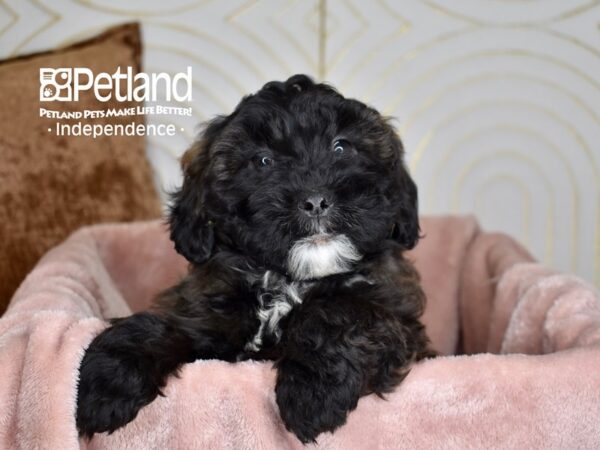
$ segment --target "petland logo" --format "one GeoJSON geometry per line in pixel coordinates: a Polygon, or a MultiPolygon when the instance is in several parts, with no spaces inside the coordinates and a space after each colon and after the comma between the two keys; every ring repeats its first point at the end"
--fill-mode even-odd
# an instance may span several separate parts
{"type": "Polygon", "coordinates": [[[185,73],[181,72],[172,76],[164,72],[148,74],[142,72],[134,75],[132,67],[127,67],[126,71],[122,72],[120,67],[112,74],[102,72],[95,75],[89,68],[81,68],[40,68],[39,74],[40,82],[40,101],[48,102],[55,101],[67,102],[78,101],[81,92],[93,90],[96,99],[102,102],[107,102],[114,97],[117,101],[157,102],[157,93],[162,90],[166,101],[190,102],[192,98],[192,68],[188,67],[185,73]]]}

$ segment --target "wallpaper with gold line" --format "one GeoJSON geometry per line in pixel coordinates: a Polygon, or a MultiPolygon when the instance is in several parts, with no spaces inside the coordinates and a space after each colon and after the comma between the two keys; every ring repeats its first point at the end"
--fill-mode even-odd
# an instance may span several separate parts
{"type": "Polygon", "coordinates": [[[163,192],[171,191],[180,181],[177,159],[193,137],[198,123],[216,114],[228,112],[245,93],[258,89],[266,80],[283,78],[300,71],[335,84],[342,92],[372,104],[395,119],[406,146],[408,161],[419,186],[423,213],[474,213],[486,229],[505,231],[521,240],[537,258],[556,268],[577,273],[600,286],[600,0],[402,0],[169,0],[4,0],[0,2],[0,58],[47,49],[88,37],[111,25],[132,20],[142,21],[145,46],[144,70],[174,72],[193,66],[193,118],[173,117],[171,122],[185,130],[176,137],[148,139],[148,152],[163,192]]]}

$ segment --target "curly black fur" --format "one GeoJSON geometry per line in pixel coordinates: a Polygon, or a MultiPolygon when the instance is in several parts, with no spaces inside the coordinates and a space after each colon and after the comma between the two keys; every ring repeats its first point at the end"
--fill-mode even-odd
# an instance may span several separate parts
{"type": "Polygon", "coordinates": [[[76,424],[83,435],[115,430],[133,420],[140,409],[157,398],[169,377],[185,363],[200,359],[216,358],[232,362],[250,358],[274,360],[277,369],[276,398],[284,424],[304,442],[314,441],[321,432],[332,431],[344,423],[362,395],[388,393],[405,377],[411,362],[432,354],[420,319],[425,301],[416,272],[402,254],[418,241],[417,190],[402,162],[403,150],[395,131],[378,112],[357,101],[345,98],[329,86],[312,82],[307,76],[297,75],[284,82],[269,82],[257,93],[244,98],[231,115],[214,119],[183,158],[184,184],[175,195],[170,218],[171,236],[177,250],[191,262],[190,274],[177,285],[163,293],[153,310],[113,321],[112,326],[95,338],[86,352],[81,365],[76,424]]]}

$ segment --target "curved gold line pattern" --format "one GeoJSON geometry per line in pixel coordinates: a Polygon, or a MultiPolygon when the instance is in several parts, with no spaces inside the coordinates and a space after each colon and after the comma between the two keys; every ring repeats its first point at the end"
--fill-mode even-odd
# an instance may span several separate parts
{"type": "Polygon", "coordinates": [[[233,21],[237,20],[237,18],[241,16],[256,5],[260,1],[258,0],[249,0],[243,4],[227,15],[226,16],[226,21],[230,22],[233,21]]]}
{"type": "Polygon", "coordinates": [[[444,71],[448,67],[455,66],[460,63],[487,57],[504,56],[509,56],[526,57],[552,63],[576,75],[585,80],[600,91],[600,83],[595,79],[578,69],[555,58],[529,52],[528,51],[500,49],[501,50],[488,50],[465,55],[462,57],[453,59],[437,65],[429,69],[423,74],[410,83],[406,84],[384,109],[386,113],[391,110],[395,109],[402,100],[407,94],[411,90],[436,76],[444,71]]]}
{"type": "MultiPolygon", "coordinates": [[[[105,25],[99,27],[89,28],[79,33],[70,36],[65,40],[59,43],[58,47],[66,46],[95,34],[106,29],[105,25]]],[[[193,78],[192,83],[200,89],[225,111],[230,108],[221,99],[199,85],[193,78]]],[[[185,29],[185,27],[172,27],[168,24],[146,21],[150,25],[161,27],[179,29],[185,29]]],[[[146,43],[145,46],[148,49],[153,49],[168,52],[167,47],[158,46],[151,43],[146,43]]],[[[230,49],[234,55],[244,62],[249,61],[234,49],[230,49]]],[[[203,33],[198,33],[198,37],[206,37],[209,42],[213,42],[215,45],[219,45],[218,41],[207,36],[203,35],[203,33]]],[[[265,78],[264,74],[255,72],[261,79],[265,78]]],[[[236,87],[242,92],[246,90],[238,84],[236,87]]],[[[207,66],[204,62],[197,60],[198,63],[207,66]]],[[[247,66],[255,69],[252,65],[247,66]]],[[[150,68],[146,68],[146,70],[150,70],[150,68]]],[[[170,70],[169,73],[174,74],[170,70]]]]}
{"type": "Polygon", "coordinates": [[[147,44],[147,48],[168,52],[182,56],[191,60],[215,72],[237,89],[240,97],[246,94],[246,89],[234,78],[225,72],[219,67],[203,58],[190,52],[175,47],[155,44],[147,44]]]}
{"type": "Polygon", "coordinates": [[[351,1],[346,1],[344,4],[346,7],[361,25],[360,29],[357,32],[353,33],[351,37],[342,48],[334,55],[332,55],[332,61],[326,65],[326,69],[327,73],[329,73],[336,68],[339,63],[346,55],[350,50],[353,44],[356,42],[365,34],[368,24],[360,13],[353,6],[351,1]]]}
{"type": "Polygon", "coordinates": [[[48,8],[39,2],[39,0],[28,0],[39,9],[40,9],[51,17],[48,22],[36,30],[30,35],[22,41],[15,47],[11,53],[11,56],[15,56],[29,43],[36,37],[42,33],[47,30],[60,21],[61,16],[56,14],[54,11],[48,8]]]}
{"type": "MultiPolygon", "coordinates": [[[[484,162],[500,155],[507,156],[521,160],[529,165],[532,169],[538,173],[546,186],[548,192],[552,192],[552,185],[533,160],[527,157],[518,151],[506,150],[497,150],[492,154],[482,156],[473,160],[470,164],[466,165],[455,180],[453,188],[453,208],[455,212],[459,209],[459,195],[457,194],[462,188],[468,174],[472,172],[476,166],[484,163],[484,162]]],[[[554,197],[550,194],[549,198],[550,204],[550,211],[547,216],[547,226],[545,259],[548,264],[554,260],[554,242],[553,238],[554,232],[554,221],[556,206],[554,197]]],[[[574,271],[576,268],[576,242],[571,247],[571,266],[574,271]]]]}
{"type": "Polygon", "coordinates": [[[320,13],[321,15],[320,9],[322,0],[315,0],[317,4],[307,10],[303,17],[302,21],[304,26],[307,29],[311,30],[317,37],[320,31],[319,27],[320,13]]]}
{"type": "MultiPolygon", "coordinates": [[[[590,10],[599,4],[600,4],[600,0],[593,0],[586,4],[548,19],[537,21],[509,22],[511,25],[526,26],[555,23],[584,13],[590,10]]],[[[503,26],[503,22],[496,22],[483,20],[467,16],[452,10],[433,1],[429,0],[421,0],[435,11],[441,14],[473,24],[481,26],[503,26]]]]}
{"type": "Polygon", "coordinates": [[[505,71],[496,71],[492,73],[484,72],[474,76],[462,79],[458,82],[447,85],[436,93],[427,97],[415,111],[411,113],[403,123],[401,129],[404,132],[410,129],[412,125],[417,119],[421,115],[429,109],[431,105],[435,103],[450,93],[455,93],[465,86],[471,87],[476,83],[482,81],[487,81],[499,79],[510,79],[525,80],[554,89],[561,94],[566,96],[590,115],[596,123],[600,126],[600,117],[578,96],[569,91],[559,84],[527,74],[505,71]]]}
{"type": "Polygon", "coordinates": [[[544,136],[532,130],[509,123],[500,123],[490,127],[485,127],[464,135],[450,146],[445,147],[442,159],[437,163],[432,183],[435,189],[437,186],[437,181],[440,177],[441,172],[452,156],[469,141],[482,135],[505,131],[514,132],[529,136],[541,142],[552,151],[553,154],[559,159],[566,170],[572,186],[574,195],[573,201],[579,211],[579,191],[577,188],[576,176],[568,161],[555,144],[544,136]]]}
{"type": "MultiPolygon", "coordinates": [[[[388,67],[365,91],[365,99],[370,100],[376,92],[396,74],[405,63],[416,58],[429,49],[452,40],[452,39],[461,37],[476,31],[480,31],[483,27],[477,26],[472,26],[465,29],[456,30],[440,35],[433,39],[413,48],[411,51],[403,53],[396,58],[395,62],[388,67]]],[[[527,27],[514,27],[521,29],[532,29],[549,34],[559,39],[565,40],[587,51],[590,51],[600,58],[600,53],[589,49],[590,47],[573,37],[569,39],[561,33],[543,28],[527,27]]],[[[435,70],[431,69],[426,72],[426,74],[435,72],[435,70]]],[[[452,64],[456,60],[452,60],[448,65],[452,64]]],[[[531,54],[536,55],[536,53],[530,52],[531,54]]]]}
{"type": "Polygon", "coordinates": [[[377,92],[391,78],[398,73],[399,68],[406,62],[414,59],[428,49],[450,40],[470,33],[476,29],[474,26],[466,29],[454,30],[440,35],[435,38],[420,45],[414,47],[409,51],[402,54],[397,57],[394,63],[390,65],[387,69],[382,72],[381,76],[377,77],[375,81],[366,88],[363,97],[366,101],[370,101],[376,91],[377,92]]]}
{"type": "Polygon", "coordinates": [[[261,80],[263,80],[267,78],[266,74],[260,70],[260,67],[256,65],[243,53],[232,46],[208,34],[188,27],[183,25],[160,22],[145,21],[146,24],[167,29],[172,29],[189,34],[203,40],[205,40],[215,45],[224,49],[241,61],[261,80]]]}
{"type": "Polygon", "coordinates": [[[309,68],[311,72],[318,72],[319,68],[318,65],[318,61],[315,65],[315,61],[311,60],[309,55],[302,45],[298,43],[288,31],[277,22],[273,22],[272,24],[289,42],[302,57],[309,68]]]}
{"type": "Polygon", "coordinates": [[[507,182],[516,186],[519,190],[524,200],[523,219],[522,227],[524,234],[524,242],[526,247],[531,247],[531,225],[530,221],[532,200],[531,202],[531,195],[527,188],[526,184],[516,177],[508,174],[500,174],[491,177],[484,183],[482,188],[477,190],[475,194],[475,206],[474,211],[476,216],[481,217],[477,212],[482,210],[483,197],[485,197],[486,189],[498,182],[507,182]]]}
{"type": "Polygon", "coordinates": [[[401,24],[400,29],[406,29],[411,30],[412,26],[411,22],[392,8],[387,2],[386,0],[375,0],[389,15],[393,17],[401,24]]]}
{"type": "Polygon", "coordinates": [[[327,0],[319,0],[318,7],[319,20],[318,43],[318,76],[321,81],[325,80],[327,72],[327,63],[326,59],[327,55],[326,51],[327,33],[327,0]]]}
{"type": "Polygon", "coordinates": [[[3,0],[0,0],[0,7],[10,16],[10,20],[8,24],[3,27],[0,31],[0,37],[7,31],[16,23],[18,22],[19,18],[19,14],[12,10],[8,4],[8,3],[3,0]]]}
{"type": "MultiPolygon", "coordinates": [[[[447,126],[459,117],[482,107],[505,106],[511,106],[536,111],[553,119],[567,129],[584,151],[597,178],[600,180],[600,169],[596,164],[590,148],[585,140],[573,125],[551,111],[538,105],[522,101],[512,100],[498,100],[494,101],[482,101],[468,106],[459,110],[455,111],[438,124],[437,130],[447,126]]],[[[410,167],[415,171],[421,158],[427,147],[420,143],[416,150],[411,154],[410,163],[410,167]]],[[[429,127],[430,136],[427,131],[421,141],[426,138],[430,141],[433,133],[433,127],[429,127]]]]}
{"type": "Polygon", "coordinates": [[[600,51],[597,49],[580,40],[576,36],[567,35],[561,32],[554,29],[548,28],[536,28],[537,30],[551,35],[555,37],[569,42],[591,53],[600,59],[600,51]]]}
{"type": "Polygon", "coordinates": [[[297,0],[288,3],[286,7],[275,13],[275,17],[270,16],[268,17],[269,21],[280,33],[284,35],[289,42],[304,59],[313,72],[318,72],[318,62],[316,65],[313,58],[310,54],[301,43],[298,42],[294,35],[289,32],[285,27],[281,26],[281,21],[279,20],[283,14],[289,10],[297,0]]]}
{"type": "Polygon", "coordinates": [[[192,4],[169,10],[154,11],[150,12],[146,10],[130,10],[119,8],[109,7],[104,5],[100,5],[89,0],[72,0],[73,2],[89,9],[114,14],[135,17],[144,17],[163,16],[169,14],[178,14],[191,11],[198,8],[211,1],[212,0],[202,0],[196,1],[192,4]]]}
{"type": "MultiPolygon", "coordinates": [[[[201,92],[208,97],[224,111],[228,109],[229,105],[224,104],[221,99],[199,83],[192,77],[192,86],[197,90],[201,92]]],[[[58,44],[58,47],[66,46],[81,39],[95,34],[99,30],[105,30],[105,27],[99,27],[95,28],[87,29],[84,31],[72,36],[58,44]]],[[[179,102],[184,104],[184,107],[192,107],[192,115],[198,120],[202,122],[206,121],[206,116],[199,110],[197,108],[195,104],[185,101],[187,102],[179,102]]],[[[148,72],[164,72],[170,74],[173,78],[175,72],[149,65],[142,69],[148,72]]],[[[146,48],[151,49],[153,48],[152,44],[146,44],[146,48]]]]}
{"type": "Polygon", "coordinates": [[[385,2],[385,0],[377,0],[377,3],[399,22],[401,25],[398,29],[380,41],[374,44],[374,49],[369,52],[367,56],[356,63],[345,79],[341,81],[341,90],[342,90],[351,83],[358,74],[360,69],[366,66],[381,53],[389,45],[409,33],[412,28],[411,22],[398,14],[389,7],[385,2]]]}
{"type": "MultiPolygon", "coordinates": [[[[553,112],[530,103],[519,101],[484,101],[466,107],[456,111],[439,123],[436,129],[440,129],[446,127],[462,115],[473,112],[479,108],[497,106],[497,105],[510,106],[526,109],[534,110],[553,119],[567,129],[584,151],[591,163],[590,165],[596,176],[596,180],[600,180],[600,170],[594,162],[590,149],[586,142],[574,126],[557,115],[553,112]]],[[[411,170],[415,171],[422,157],[433,137],[435,133],[433,128],[430,128],[421,139],[415,151],[411,156],[409,163],[411,170]]],[[[600,256],[595,260],[597,276],[600,278],[600,256]]],[[[600,219],[596,228],[596,240],[600,243],[600,219]]],[[[595,188],[599,199],[600,197],[600,183],[597,182],[595,188]]]]}
{"type": "MultiPolygon", "coordinates": [[[[564,11],[554,12],[541,20],[496,22],[494,17],[483,19],[452,9],[453,5],[436,0],[423,0],[427,14],[442,14],[460,21],[453,21],[457,29],[436,36],[393,59],[381,74],[377,74],[373,82],[368,88],[369,96],[378,95],[381,88],[388,88],[387,83],[396,76],[397,72],[405,63],[421,56],[428,57],[427,50],[447,42],[449,46],[452,40],[486,28],[493,28],[505,30],[530,30],[548,35],[558,40],[547,39],[549,50],[546,55],[545,50],[514,48],[490,50],[484,56],[492,56],[494,52],[502,52],[506,55],[535,58],[562,68],[575,76],[588,87],[600,89],[599,78],[585,70],[585,66],[577,63],[570,63],[577,58],[556,57],[550,50],[553,45],[565,43],[564,48],[568,50],[568,44],[583,50],[583,54],[572,48],[574,56],[584,55],[593,58],[600,58],[600,52],[597,48],[562,30],[551,28],[551,24],[585,13],[600,4],[600,0],[581,2],[578,6],[566,5],[564,11]]],[[[438,130],[455,120],[458,113],[488,106],[503,105],[527,108],[551,119],[561,127],[561,132],[566,131],[575,141],[574,150],[583,150],[586,158],[578,161],[589,161],[596,178],[594,188],[600,200],[600,167],[596,157],[596,148],[592,150],[577,126],[568,114],[564,117],[550,108],[522,101],[492,101],[486,100],[463,108],[446,117],[441,117],[435,127],[431,127],[423,133],[410,160],[410,165],[416,168],[419,164],[424,153],[429,149],[438,130]]],[[[269,15],[270,10],[262,11],[264,4],[259,5],[261,14],[274,26],[269,26],[287,38],[290,44],[298,53],[294,55],[309,61],[309,66],[315,68],[320,78],[323,79],[340,64],[354,47],[353,43],[360,37],[369,23],[365,18],[370,16],[356,10],[353,2],[346,7],[362,26],[354,34],[353,40],[343,46],[327,61],[327,15],[332,7],[326,0],[314,0],[318,16],[318,28],[311,26],[306,28],[318,34],[318,43],[317,54],[308,53],[281,23],[269,15]]],[[[511,78],[539,84],[555,92],[579,107],[585,115],[599,125],[600,119],[594,108],[566,83],[562,85],[550,79],[545,79],[545,74],[533,75],[507,72],[497,73],[481,74],[457,81],[445,87],[447,93],[456,92],[469,84],[499,78],[511,78]]],[[[74,0],[75,3],[91,10],[108,12],[126,19],[133,17],[140,18],[154,26],[177,29],[179,24],[161,23],[163,16],[174,15],[197,10],[209,0],[195,1],[176,6],[166,3],[159,6],[165,8],[160,11],[144,9],[135,10],[102,4],[97,0],[74,0]],[[151,18],[158,22],[149,22],[151,18]]],[[[246,28],[244,22],[236,23],[236,19],[260,3],[255,0],[249,0],[225,17],[224,26],[231,25],[230,32],[240,32],[240,38],[251,42],[273,62],[290,73],[286,58],[280,59],[268,41],[260,32],[254,34],[254,27],[246,28]]],[[[394,51],[392,45],[412,28],[412,24],[400,16],[398,28],[382,37],[374,46],[373,51],[368,51],[355,62],[347,61],[349,69],[347,77],[341,74],[345,85],[354,81],[364,66],[372,61],[385,50],[394,51]],[[408,23],[408,29],[404,28],[403,22],[408,23]]],[[[51,36],[54,25],[61,24],[61,16],[56,14],[52,6],[47,6],[39,0],[29,0],[34,6],[48,17],[40,16],[41,26],[23,39],[13,50],[13,55],[32,43],[37,47],[43,41],[42,37],[51,36]]],[[[255,64],[249,51],[236,48],[220,41],[218,36],[210,36],[182,25],[179,30],[204,40],[227,52],[261,80],[267,80],[259,65],[255,64]]],[[[200,57],[165,46],[156,45],[153,50],[178,53],[216,73],[242,94],[247,90],[232,78],[228,80],[221,68],[211,66],[200,57]]],[[[435,106],[445,94],[439,89],[435,94],[427,96],[424,100],[418,99],[419,103],[402,128],[409,129],[428,108],[435,106]]],[[[600,285],[600,209],[598,207],[595,234],[595,279],[600,285]]],[[[553,152],[564,163],[573,187],[573,192],[577,199],[573,207],[581,208],[578,187],[573,180],[574,171],[559,149],[553,148],[553,152]]],[[[193,81],[193,87],[224,110],[228,108],[220,96],[199,83],[193,81]]],[[[0,30],[1,37],[16,23],[22,24],[22,19],[18,13],[12,14],[8,4],[0,0],[0,9],[7,12],[13,19],[0,30]]],[[[398,15],[384,0],[377,0],[380,7],[386,11],[377,11],[378,14],[398,15]]],[[[416,82],[410,79],[408,85],[418,85],[435,78],[423,79],[421,73],[421,78],[416,82]]],[[[290,8],[292,3],[286,2],[286,6],[277,14],[277,20],[290,8]]],[[[449,64],[455,64],[474,55],[466,55],[453,59],[449,64]]],[[[434,70],[439,70],[439,66],[432,68],[425,67],[422,71],[427,77],[434,70]]],[[[396,96],[391,101],[397,100],[393,107],[396,108],[404,98],[396,96]]],[[[542,134],[524,128],[520,131],[529,132],[543,138],[542,134]]],[[[191,105],[195,118],[203,114],[191,105]]],[[[481,196],[483,192],[477,192],[476,201],[481,196]]],[[[154,147],[160,147],[161,143],[153,142],[154,147]]],[[[511,0],[524,3],[529,0],[511,0]]],[[[168,148],[167,155],[174,156],[171,152],[168,148]]],[[[578,214],[574,214],[575,220],[579,220],[578,214]]],[[[547,237],[552,235],[547,228],[547,237]]],[[[512,182],[520,183],[516,177],[512,182]]],[[[576,250],[574,244],[570,252],[576,250]]],[[[500,177],[491,177],[491,181],[500,177]]],[[[548,72],[552,73],[551,65],[548,72]]],[[[70,43],[74,40],[71,35],[70,43]]],[[[22,37],[24,33],[17,33],[22,37]]]]}
{"type": "MultiPolygon", "coordinates": [[[[475,131],[466,135],[444,150],[443,157],[436,165],[433,180],[433,186],[437,191],[437,182],[440,178],[440,173],[447,164],[451,157],[468,141],[482,135],[486,135],[495,132],[510,131],[529,136],[543,143],[558,159],[567,172],[567,175],[571,183],[571,189],[573,205],[573,214],[571,232],[571,240],[572,244],[571,255],[571,265],[576,266],[576,254],[574,253],[577,247],[577,230],[579,229],[580,195],[575,174],[568,161],[555,144],[544,136],[532,130],[507,123],[509,124],[498,124],[475,131]]],[[[522,157],[533,163],[532,159],[522,155],[522,157]]]]}
{"type": "Polygon", "coordinates": [[[249,30],[241,24],[237,23],[236,19],[242,15],[257,3],[257,0],[251,0],[225,17],[225,21],[229,23],[233,26],[259,47],[259,48],[267,53],[273,61],[280,65],[287,73],[291,73],[291,69],[284,60],[281,59],[268,43],[264,41],[253,32],[249,30]]]}
{"type": "MultiPolygon", "coordinates": [[[[445,146],[443,152],[443,157],[438,160],[434,168],[434,175],[427,189],[427,198],[428,202],[433,203],[433,196],[438,189],[438,180],[440,180],[442,171],[446,170],[447,165],[451,157],[455,156],[468,142],[482,135],[486,135],[495,132],[509,131],[524,134],[539,140],[549,147],[552,151],[563,164],[567,164],[567,161],[556,146],[550,141],[540,134],[529,129],[508,123],[494,124],[496,125],[477,129],[464,135],[450,145],[445,146]]],[[[575,195],[579,196],[575,181],[575,176],[572,170],[568,166],[569,178],[575,195]]],[[[429,140],[434,136],[430,133],[429,140]]],[[[579,201],[577,196],[576,203],[578,205],[579,201]]]]}

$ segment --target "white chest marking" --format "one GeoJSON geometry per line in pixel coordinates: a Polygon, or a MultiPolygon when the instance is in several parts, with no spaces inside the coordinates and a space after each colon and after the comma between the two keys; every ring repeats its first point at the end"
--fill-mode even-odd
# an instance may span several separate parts
{"type": "Polygon", "coordinates": [[[289,253],[288,260],[288,269],[290,274],[297,280],[306,280],[325,277],[325,276],[347,272],[351,270],[353,264],[363,258],[358,250],[348,237],[343,234],[334,235],[326,234],[317,234],[300,239],[294,243],[289,253]]]}
{"type": "Polygon", "coordinates": [[[263,277],[262,284],[262,288],[258,295],[259,311],[256,313],[260,323],[257,333],[245,346],[245,351],[259,351],[262,346],[264,336],[267,334],[274,336],[276,343],[281,337],[281,331],[279,324],[282,319],[287,316],[294,306],[302,303],[299,283],[295,282],[288,283],[268,270],[263,277]]]}

